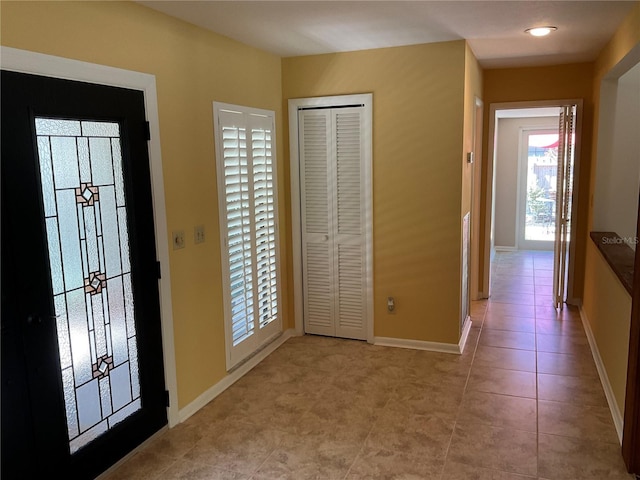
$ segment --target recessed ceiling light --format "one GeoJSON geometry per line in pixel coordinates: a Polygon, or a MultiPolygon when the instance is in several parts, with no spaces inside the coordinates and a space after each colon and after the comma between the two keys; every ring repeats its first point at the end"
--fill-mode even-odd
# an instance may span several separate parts
{"type": "Polygon", "coordinates": [[[553,26],[543,26],[541,27],[537,27],[526,29],[525,32],[533,36],[539,37],[548,35],[552,32],[557,30],[557,27],[553,26]]]}

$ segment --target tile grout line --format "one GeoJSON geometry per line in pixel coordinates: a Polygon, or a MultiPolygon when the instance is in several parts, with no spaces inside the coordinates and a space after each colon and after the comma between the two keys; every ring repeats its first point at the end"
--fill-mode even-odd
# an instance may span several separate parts
{"type": "Polygon", "coordinates": [[[474,348],[469,366],[462,393],[462,399],[456,413],[450,438],[446,448],[440,473],[439,478],[444,477],[445,470],[454,436],[458,422],[462,409],[465,394],[466,394],[469,381],[481,335],[483,330],[488,307],[489,299],[487,299],[487,302],[484,308],[477,338],[475,342],[474,348]]]}
{"type": "MultiPolygon", "coordinates": [[[[344,476],[343,479],[346,479],[349,475],[359,457],[365,450],[366,443],[374,429],[376,425],[379,421],[379,418],[376,418],[364,439],[360,448],[358,452],[351,463],[344,476]]],[[[388,406],[392,399],[393,398],[389,398],[381,410],[385,411],[388,406]]]]}
{"type": "Polygon", "coordinates": [[[538,310],[536,280],[536,270],[534,265],[533,275],[534,291],[533,295],[534,297],[534,331],[535,361],[536,396],[536,448],[535,446],[536,454],[536,476],[538,476],[540,472],[540,451],[539,447],[540,443],[540,428],[539,424],[540,420],[539,386],[538,363],[538,323],[537,316],[538,310]]]}

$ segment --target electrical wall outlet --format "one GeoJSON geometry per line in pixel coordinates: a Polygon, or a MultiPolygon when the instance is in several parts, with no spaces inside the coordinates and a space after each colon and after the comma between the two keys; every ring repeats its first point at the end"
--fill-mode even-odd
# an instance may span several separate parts
{"type": "Polygon", "coordinates": [[[183,230],[179,230],[177,231],[173,231],[172,234],[172,238],[173,248],[174,250],[181,249],[185,247],[185,243],[184,232],[183,230]]]}
{"type": "Polygon", "coordinates": [[[388,297],[387,300],[387,308],[389,313],[393,313],[395,310],[395,301],[394,297],[388,297]]]}
{"type": "Polygon", "coordinates": [[[204,225],[198,225],[194,227],[194,243],[196,244],[203,243],[205,240],[205,230],[204,225]]]}

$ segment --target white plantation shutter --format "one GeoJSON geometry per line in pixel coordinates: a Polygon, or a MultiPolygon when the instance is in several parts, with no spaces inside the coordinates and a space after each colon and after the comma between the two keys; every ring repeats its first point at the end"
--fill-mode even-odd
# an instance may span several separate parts
{"type": "Polygon", "coordinates": [[[337,336],[348,338],[366,339],[367,298],[366,285],[366,256],[364,226],[365,220],[363,139],[361,134],[363,107],[301,110],[298,115],[299,125],[300,184],[301,196],[303,281],[305,329],[307,333],[337,336]]]}
{"type": "Polygon", "coordinates": [[[216,103],[214,105],[214,120],[216,136],[216,147],[223,274],[223,282],[225,293],[225,325],[228,369],[247,357],[280,332],[281,326],[279,311],[279,290],[275,156],[275,137],[273,112],[216,103]]]}

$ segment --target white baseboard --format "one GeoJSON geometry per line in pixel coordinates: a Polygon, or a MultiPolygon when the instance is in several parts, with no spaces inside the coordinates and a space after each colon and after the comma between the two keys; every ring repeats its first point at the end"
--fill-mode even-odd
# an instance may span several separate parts
{"type": "Polygon", "coordinates": [[[568,305],[578,307],[580,310],[582,307],[582,299],[580,298],[574,297],[566,299],[566,302],[568,305]]]}
{"type": "Polygon", "coordinates": [[[617,403],[603,362],[598,349],[597,344],[589,323],[588,318],[581,305],[580,308],[580,315],[588,340],[596,366],[604,391],[612,417],[619,439],[620,443],[622,443],[624,420],[622,413],[619,408],[617,403]]]}
{"type": "Polygon", "coordinates": [[[518,250],[518,248],[514,246],[495,246],[494,249],[497,252],[514,252],[518,250]]]}
{"type": "Polygon", "coordinates": [[[461,354],[463,354],[472,324],[471,316],[467,316],[462,329],[461,336],[458,346],[459,352],[461,354]]]}
{"type": "Polygon", "coordinates": [[[290,338],[298,335],[294,329],[289,329],[285,331],[271,343],[266,346],[254,356],[234,370],[186,406],[179,410],[179,422],[182,423],[222,393],[262,361],[266,357],[273,352],[290,338]]]}
{"type": "Polygon", "coordinates": [[[461,355],[471,327],[471,321],[469,318],[465,323],[459,344],[452,344],[436,342],[425,341],[406,339],[402,339],[387,337],[374,337],[374,345],[412,349],[437,352],[455,354],[461,355]]]}

